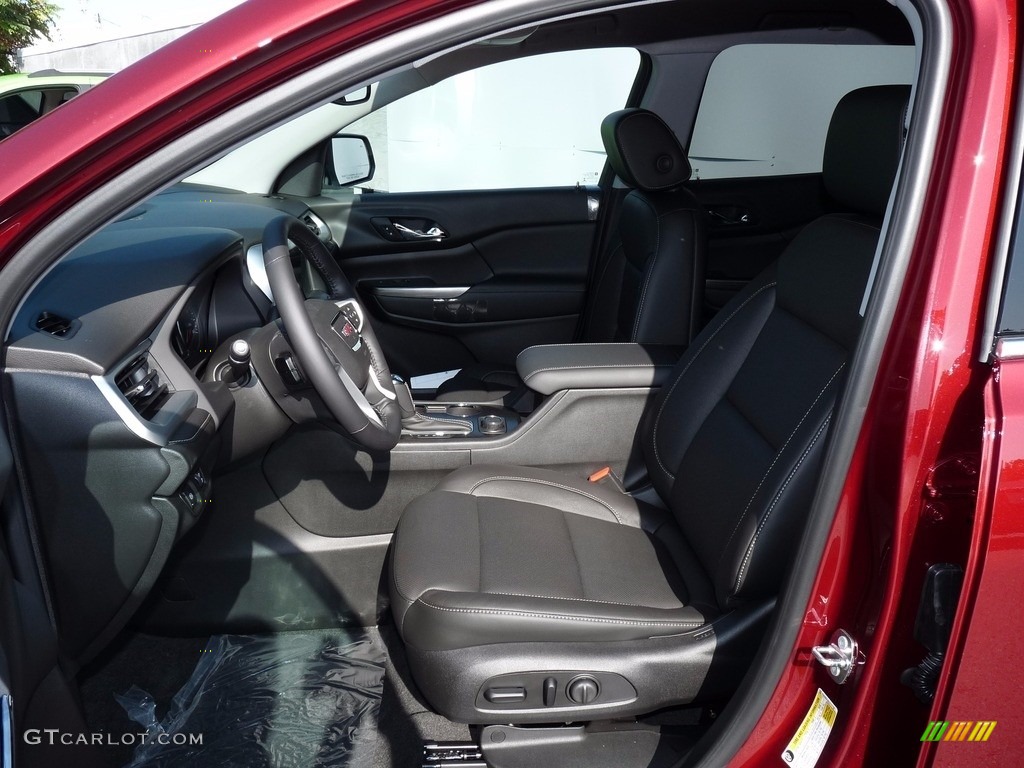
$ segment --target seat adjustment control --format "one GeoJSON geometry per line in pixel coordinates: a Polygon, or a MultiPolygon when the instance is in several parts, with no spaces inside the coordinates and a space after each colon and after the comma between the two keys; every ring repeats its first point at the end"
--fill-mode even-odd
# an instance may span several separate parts
{"type": "Polygon", "coordinates": [[[596,679],[588,675],[582,675],[570,681],[566,689],[566,694],[571,701],[580,705],[584,705],[592,703],[598,696],[600,691],[600,687],[596,679]]]}
{"type": "Polygon", "coordinates": [[[484,694],[485,698],[492,703],[503,703],[522,702],[526,700],[526,691],[524,687],[518,686],[513,687],[497,687],[488,689],[484,694]]]}
{"type": "Polygon", "coordinates": [[[555,678],[551,677],[547,677],[543,683],[543,700],[544,706],[549,707],[554,705],[557,693],[557,682],[555,678]]]}

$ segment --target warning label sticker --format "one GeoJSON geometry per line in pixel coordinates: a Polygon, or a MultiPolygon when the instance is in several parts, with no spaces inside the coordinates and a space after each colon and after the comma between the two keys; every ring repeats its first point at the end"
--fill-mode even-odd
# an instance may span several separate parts
{"type": "Polygon", "coordinates": [[[809,710],[781,757],[786,764],[798,768],[814,768],[834,725],[838,710],[834,704],[820,688],[817,693],[809,710]]]}

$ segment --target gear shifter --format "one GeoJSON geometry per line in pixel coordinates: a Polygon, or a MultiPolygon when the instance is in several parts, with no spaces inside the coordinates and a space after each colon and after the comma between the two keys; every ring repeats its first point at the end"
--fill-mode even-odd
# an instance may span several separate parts
{"type": "Polygon", "coordinates": [[[396,395],[396,400],[402,415],[402,425],[403,433],[431,437],[454,437],[467,435],[473,432],[473,427],[470,422],[456,417],[448,417],[436,418],[424,415],[416,411],[409,386],[402,377],[393,374],[392,379],[396,395]]]}
{"type": "Polygon", "coordinates": [[[396,396],[396,401],[400,409],[403,425],[409,420],[416,419],[417,415],[409,386],[405,380],[400,376],[396,375],[392,375],[392,380],[396,396]]]}

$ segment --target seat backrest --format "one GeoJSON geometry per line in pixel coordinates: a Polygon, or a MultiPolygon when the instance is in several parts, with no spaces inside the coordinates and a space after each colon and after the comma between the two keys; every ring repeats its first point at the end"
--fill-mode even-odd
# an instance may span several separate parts
{"type": "Polygon", "coordinates": [[[860,307],[899,159],[909,86],[881,86],[857,90],[844,97],[835,109],[826,142],[822,174],[827,192],[850,214],[830,214],[813,221],[795,238],[776,262],[719,312],[682,357],[670,380],[649,409],[643,435],[645,459],[655,488],[672,509],[685,538],[712,581],[720,608],[726,609],[751,599],[776,594],[797,544],[812,498],[833,413],[861,327],[860,307]]]}
{"type": "Polygon", "coordinates": [[[615,112],[604,119],[600,129],[610,164],[618,177],[632,189],[621,202],[603,251],[595,263],[596,273],[592,297],[584,324],[582,340],[593,342],[631,342],[685,347],[698,331],[704,282],[705,248],[704,216],[693,194],[680,186],[689,179],[691,171],[686,152],[670,128],[655,113],[635,108],[615,112]]]}

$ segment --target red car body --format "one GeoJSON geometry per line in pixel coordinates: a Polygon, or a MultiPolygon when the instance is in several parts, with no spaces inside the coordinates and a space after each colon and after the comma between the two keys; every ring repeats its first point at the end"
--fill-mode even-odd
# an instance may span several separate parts
{"type": "MultiPolygon", "coordinates": [[[[953,50],[935,157],[909,273],[826,549],[790,660],[763,713],[731,766],[773,765],[800,724],[818,686],[832,694],[841,713],[820,765],[1012,765],[1024,736],[1024,725],[1015,714],[1024,677],[1012,661],[1012,646],[1024,629],[1012,602],[1024,580],[1024,364],[1022,360],[979,362],[981,332],[1003,207],[1013,205],[1017,190],[1007,188],[1008,155],[1016,105],[1018,38],[1016,4],[1000,0],[948,0],[953,50]],[[898,671],[921,652],[910,633],[926,567],[949,559],[968,563],[948,657],[930,715],[914,705],[911,692],[898,684],[898,671]],[[866,661],[852,685],[831,689],[826,670],[812,661],[810,648],[825,643],[836,628],[845,628],[858,639],[866,661]],[[979,744],[919,741],[929,720],[998,722],[990,740],[979,744]],[[977,467],[978,493],[971,493],[971,467],[977,467]],[[944,467],[959,457],[969,457],[946,475],[944,467]]],[[[458,0],[292,0],[249,0],[245,7],[231,11],[126,70],[0,145],[0,266],[88,192],[195,126],[308,67],[402,28],[471,4],[458,0]]]]}

